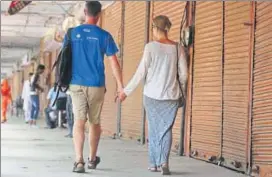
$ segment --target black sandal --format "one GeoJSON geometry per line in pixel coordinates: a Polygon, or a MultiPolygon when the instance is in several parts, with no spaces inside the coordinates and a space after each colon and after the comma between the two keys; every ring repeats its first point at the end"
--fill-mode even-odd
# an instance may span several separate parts
{"type": "Polygon", "coordinates": [[[101,161],[100,157],[96,156],[96,157],[95,161],[88,160],[88,169],[96,169],[97,166],[101,161]]]}
{"type": "Polygon", "coordinates": [[[85,163],[83,162],[76,162],[74,163],[73,172],[78,173],[85,173],[85,163]],[[78,167],[81,163],[82,166],[78,167]]]}

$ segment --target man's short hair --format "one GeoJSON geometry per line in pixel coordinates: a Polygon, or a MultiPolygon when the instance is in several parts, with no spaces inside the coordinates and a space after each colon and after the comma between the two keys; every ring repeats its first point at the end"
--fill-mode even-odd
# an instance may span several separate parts
{"type": "Polygon", "coordinates": [[[102,7],[101,3],[98,1],[86,1],[86,5],[85,6],[87,10],[87,14],[90,16],[96,17],[97,16],[98,16],[101,11],[102,7]]]}
{"type": "Polygon", "coordinates": [[[31,72],[27,75],[30,77],[34,75],[34,74],[35,73],[31,72]]]}
{"type": "Polygon", "coordinates": [[[45,70],[45,65],[39,64],[37,68],[37,70],[45,70]]]}

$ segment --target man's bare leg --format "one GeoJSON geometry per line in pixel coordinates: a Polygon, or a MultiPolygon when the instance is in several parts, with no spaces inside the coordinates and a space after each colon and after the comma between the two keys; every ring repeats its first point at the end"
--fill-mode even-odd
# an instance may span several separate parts
{"type": "Polygon", "coordinates": [[[99,143],[101,132],[101,125],[99,124],[90,124],[89,129],[89,145],[90,147],[89,160],[94,161],[96,160],[96,157],[99,143]]]}
{"type": "MultiPolygon", "coordinates": [[[[84,128],[85,130],[85,125],[86,121],[85,120],[81,120],[77,119],[76,121],[75,119],[74,126],[73,135],[74,147],[76,155],[76,162],[83,162],[84,158],[83,157],[83,150],[85,137],[85,133],[84,128]]],[[[84,164],[80,164],[78,165],[82,165],[84,164]]]]}
{"type": "Polygon", "coordinates": [[[90,124],[89,129],[89,142],[90,150],[89,155],[88,168],[91,169],[96,169],[97,166],[100,162],[100,157],[96,156],[97,154],[98,147],[100,138],[101,131],[101,127],[100,124],[90,124]]]}

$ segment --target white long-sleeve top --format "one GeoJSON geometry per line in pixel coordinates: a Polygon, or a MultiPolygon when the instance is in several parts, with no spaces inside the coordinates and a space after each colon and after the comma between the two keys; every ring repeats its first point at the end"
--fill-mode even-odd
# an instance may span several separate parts
{"type": "Polygon", "coordinates": [[[177,60],[179,55],[179,76],[180,82],[184,84],[187,78],[187,69],[186,58],[185,53],[183,48],[179,48],[179,54],[177,54],[177,46],[175,45],[159,43],[160,42],[153,41],[146,45],[144,51],[142,59],[135,74],[124,90],[125,94],[128,96],[136,89],[140,82],[142,82],[145,78],[144,91],[144,95],[151,98],[159,100],[176,100],[180,98],[181,94],[177,77],[177,60]]]}

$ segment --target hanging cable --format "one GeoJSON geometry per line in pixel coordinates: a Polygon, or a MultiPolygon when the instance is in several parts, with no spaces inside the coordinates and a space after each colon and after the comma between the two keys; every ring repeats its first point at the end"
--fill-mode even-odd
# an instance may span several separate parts
{"type": "Polygon", "coordinates": [[[183,14],[181,21],[180,28],[180,42],[181,42],[183,46],[185,46],[185,42],[183,38],[182,37],[182,33],[187,17],[187,8],[189,4],[189,2],[187,1],[184,9],[183,14]]]}

